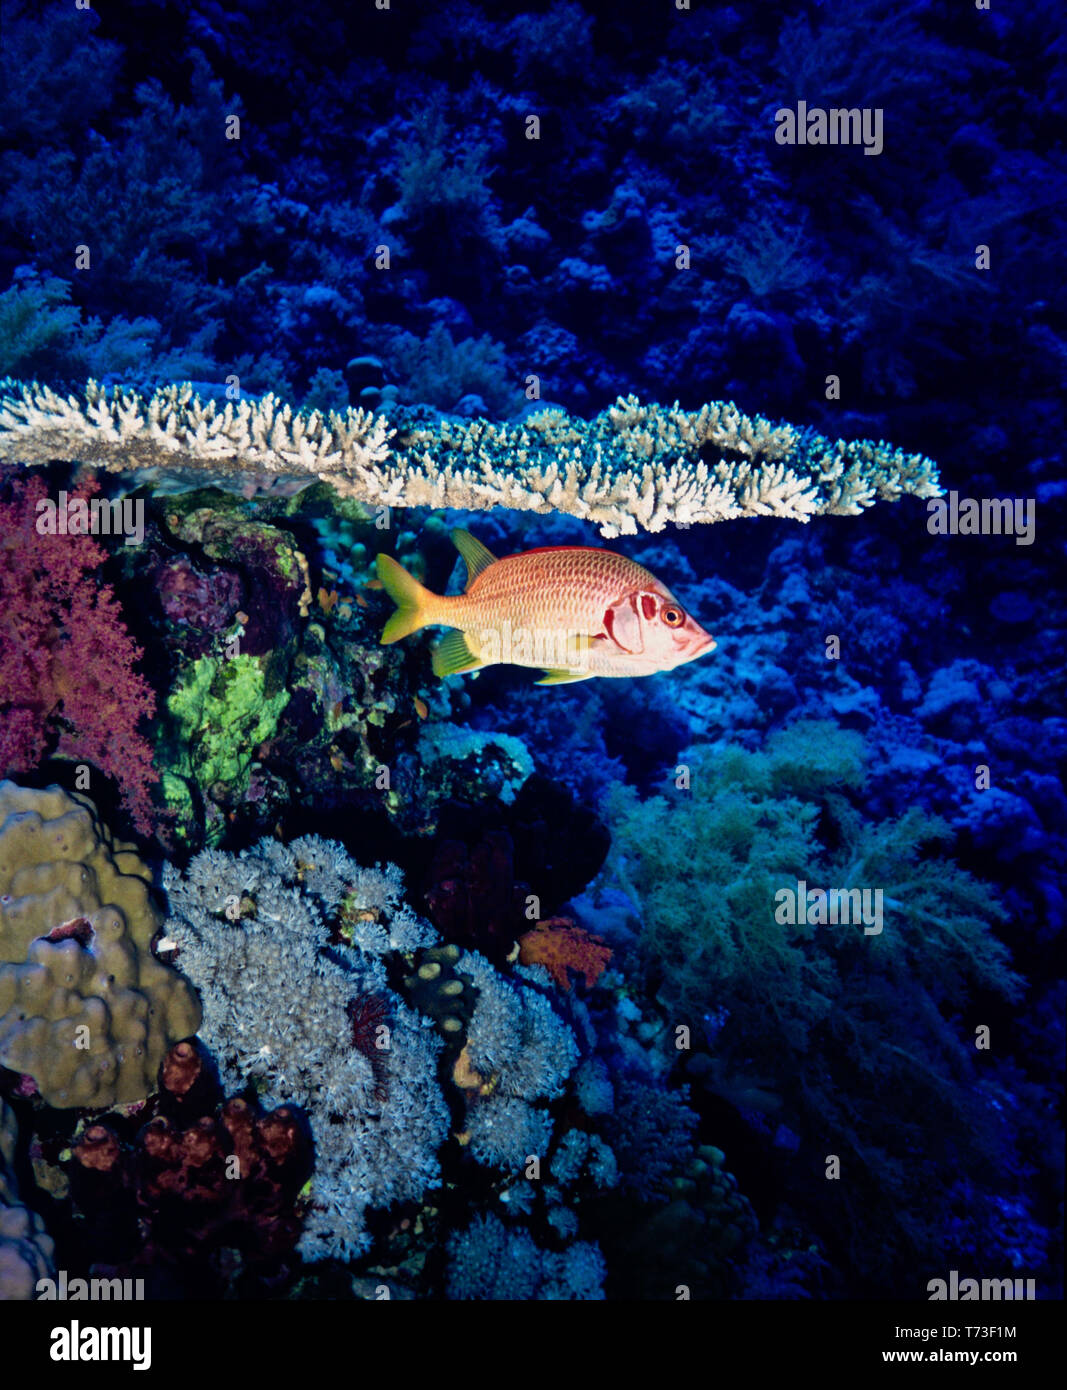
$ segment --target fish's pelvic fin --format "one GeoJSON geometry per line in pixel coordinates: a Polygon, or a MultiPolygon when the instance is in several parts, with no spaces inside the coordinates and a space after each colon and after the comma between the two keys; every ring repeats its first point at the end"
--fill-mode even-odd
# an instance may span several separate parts
{"type": "Polygon", "coordinates": [[[466,563],[467,571],[467,581],[465,589],[469,590],[478,576],[492,564],[496,562],[496,557],[484,545],[465,529],[457,529],[452,532],[452,540],[466,563]]]}
{"type": "Polygon", "coordinates": [[[382,645],[392,644],[417,631],[426,625],[425,611],[427,604],[434,596],[388,554],[378,554],[376,562],[376,571],[384,589],[397,606],[396,611],[387,622],[379,640],[382,645]]]}
{"type": "Polygon", "coordinates": [[[465,634],[461,631],[455,630],[446,634],[435,647],[432,654],[432,667],[435,674],[441,678],[457,673],[479,669],[491,663],[484,662],[473,650],[465,634]]]}
{"type": "Polygon", "coordinates": [[[534,683],[544,686],[575,682],[593,678],[594,673],[586,671],[578,672],[566,669],[547,669],[543,677],[534,683]]]}

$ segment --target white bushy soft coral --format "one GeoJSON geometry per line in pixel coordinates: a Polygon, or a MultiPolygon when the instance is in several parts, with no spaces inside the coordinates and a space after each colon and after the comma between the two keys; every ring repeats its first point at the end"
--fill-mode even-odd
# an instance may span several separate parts
{"type": "Polygon", "coordinates": [[[503,979],[479,952],[465,952],[456,968],[471,978],[479,992],[466,1037],[472,1067],[484,1074],[499,1074],[500,1093],[527,1100],[552,1099],[562,1093],[564,1083],[578,1060],[578,1047],[572,1031],[551,1006],[547,996],[522,983],[519,978],[503,979]]]}
{"type": "Polygon", "coordinates": [[[431,925],[416,915],[403,901],[404,879],[402,870],[393,863],[366,868],[355,862],[341,843],[316,836],[305,836],[290,844],[294,875],[298,876],[305,890],[320,899],[332,911],[344,904],[348,910],[345,919],[346,934],[361,951],[373,954],[384,954],[390,951],[409,952],[435,943],[437,936],[431,925]]]}
{"type": "Polygon", "coordinates": [[[559,1097],[580,1053],[573,1032],[553,1008],[547,996],[517,976],[505,980],[479,952],[468,952],[462,956],[456,969],[470,978],[478,992],[467,1034],[467,1051],[474,1070],[496,1079],[496,1094],[473,1104],[468,1118],[471,1152],[478,1161],[516,1171],[530,1154],[546,1155],[554,1126],[549,1112],[536,1103],[559,1097]]]}
{"type": "Polygon", "coordinates": [[[186,871],[188,879],[202,895],[203,901],[208,910],[220,913],[224,911],[229,899],[235,896],[239,897],[243,890],[239,861],[235,861],[234,856],[214,849],[204,849],[192,858],[186,871]]]}
{"type": "Polygon", "coordinates": [[[352,889],[352,895],[362,908],[392,911],[400,905],[404,887],[403,871],[395,864],[376,864],[373,870],[358,869],[352,889]]]}
{"type": "Polygon", "coordinates": [[[293,881],[297,872],[297,860],[292,847],[278,840],[265,837],[259,841],[252,851],[244,851],[241,857],[244,860],[253,859],[260,868],[260,872],[266,872],[287,882],[293,881]]]}
{"type": "Polygon", "coordinates": [[[548,1112],[535,1107],[520,1099],[493,1095],[472,1105],[467,1122],[470,1150],[479,1162],[503,1168],[514,1173],[521,1171],[529,1156],[545,1157],[552,1136],[553,1122],[548,1112]]]}
{"type": "Polygon", "coordinates": [[[614,1106],[614,1092],[606,1065],[600,1058],[592,1057],[583,1061],[575,1076],[575,1092],[580,1105],[585,1113],[591,1116],[596,1116],[610,1113],[614,1106]]]}
{"type": "Polygon", "coordinates": [[[349,887],[360,870],[341,843],[316,836],[305,836],[291,843],[289,850],[294,862],[294,872],[298,874],[306,890],[320,897],[331,910],[339,905],[349,887]]]}
{"type": "Polygon", "coordinates": [[[538,1294],[539,1299],[552,1301],[569,1300],[602,1301],[605,1297],[602,1284],[606,1274],[606,1263],[598,1245],[592,1242],[574,1242],[561,1252],[545,1254],[545,1280],[538,1294]]]}
{"type": "Polygon", "coordinates": [[[618,1172],[616,1160],[611,1150],[598,1135],[583,1130],[572,1129],[565,1134],[552,1158],[550,1169],[551,1176],[564,1187],[571,1185],[587,1175],[598,1187],[612,1187],[618,1183],[618,1172]]]}
{"type": "Polygon", "coordinates": [[[367,1208],[418,1197],[439,1176],[436,1154],[448,1131],[449,1115],[435,1075],[440,1044],[431,1024],[409,1008],[388,988],[381,952],[390,949],[387,930],[379,951],[331,944],[323,912],[332,894],[332,880],[315,879],[322,896],[298,879],[301,874],[336,874],[339,880],[357,882],[368,898],[391,907],[400,930],[431,941],[434,933],[397,900],[402,881],[395,869],[367,870],[355,865],[335,842],[305,840],[287,849],[268,839],[237,857],[215,850],[197,856],[184,877],[171,870],[164,876],[172,913],[166,927],[168,941],[178,948],[181,968],[199,989],[203,1003],[202,1037],[215,1056],[228,1089],[240,1089],[251,1080],[267,1105],[296,1104],[307,1110],[316,1146],[311,1205],[300,1247],[308,1259],[361,1254],[369,1242],[364,1219],[367,1208]],[[348,1003],[370,993],[385,1002],[389,1041],[372,1063],[354,1047],[348,1003]],[[242,915],[234,917],[226,911],[232,892],[242,894],[242,915]],[[317,856],[309,871],[302,858],[317,856]]]}
{"type": "Polygon", "coordinates": [[[596,1243],[578,1241],[559,1253],[540,1249],[524,1227],[509,1228],[494,1214],[477,1217],[466,1230],[452,1236],[449,1243],[448,1297],[458,1300],[526,1301],[531,1300],[604,1300],[602,1284],[607,1270],[604,1258],[596,1243]]]}

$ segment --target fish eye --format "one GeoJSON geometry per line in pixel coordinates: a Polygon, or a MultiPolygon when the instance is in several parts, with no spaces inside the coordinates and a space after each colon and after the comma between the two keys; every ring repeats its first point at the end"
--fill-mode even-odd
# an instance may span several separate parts
{"type": "Polygon", "coordinates": [[[676,606],[669,605],[662,610],[662,618],[666,625],[672,628],[680,627],[684,619],[684,615],[681,609],[676,606]]]}

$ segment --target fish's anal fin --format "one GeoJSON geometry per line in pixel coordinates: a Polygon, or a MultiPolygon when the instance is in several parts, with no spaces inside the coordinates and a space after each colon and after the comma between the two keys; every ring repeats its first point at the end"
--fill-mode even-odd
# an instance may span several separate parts
{"type": "Polygon", "coordinates": [[[565,669],[548,669],[540,680],[536,681],[535,684],[545,686],[583,681],[592,678],[594,673],[586,671],[577,672],[565,669]]]}
{"type": "Polygon", "coordinates": [[[466,636],[462,631],[454,630],[444,635],[434,648],[432,654],[432,667],[435,674],[441,678],[462,672],[475,670],[492,663],[483,662],[479,655],[473,651],[466,636]]]}
{"type": "Polygon", "coordinates": [[[465,529],[457,529],[452,532],[452,540],[465,562],[467,569],[467,582],[465,587],[468,591],[476,579],[482,572],[496,561],[496,557],[484,545],[465,529]]]}

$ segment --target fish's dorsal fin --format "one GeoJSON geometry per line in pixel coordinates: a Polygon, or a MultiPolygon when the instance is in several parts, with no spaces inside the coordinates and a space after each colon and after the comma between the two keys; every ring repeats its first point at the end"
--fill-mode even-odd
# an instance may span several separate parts
{"type": "Polygon", "coordinates": [[[452,532],[452,540],[466,563],[467,571],[467,582],[465,587],[468,591],[478,576],[489,566],[497,561],[489,549],[465,529],[457,529],[452,532]]]}
{"type": "Polygon", "coordinates": [[[467,637],[462,631],[454,630],[445,635],[432,650],[432,667],[435,674],[441,678],[457,673],[479,669],[486,664],[473,649],[467,637]]]}

